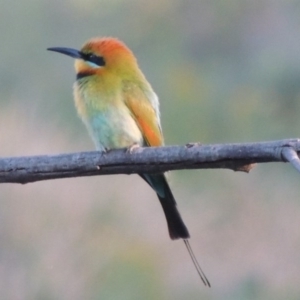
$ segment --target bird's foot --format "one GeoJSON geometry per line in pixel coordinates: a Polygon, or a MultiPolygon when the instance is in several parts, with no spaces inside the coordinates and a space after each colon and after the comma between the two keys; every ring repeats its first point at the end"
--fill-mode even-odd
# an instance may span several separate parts
{"type": "Polygon", "coordinates": [[[113,149],[107,148],[103,148],[105,147],[101,148],[101,150],[99,150],[100,154],[103,155],[107,154],[113,149]]]}
{"type": "Polygon", "coordinates": [[[138,144],[133,144],[133,145],[127,148],[126,153],[132,154],[137,148],[140,148],[140,145],[138,144]]]}
{"type": "Polygon", "coordinates": [[[184,146],[187,148],[191,148],[195,146],[199,146],[203,145],[199,142],[194,142],[196,143],[188,143],[184,146]]]}
{"type": "MultiPolygon", "coordinates": [[[[110,152],[112,150],[107,148],[103,148],[99,151],[101,156],[103,156],[110,152]]],[[[98,171],[99,170],[101,169],[101,165],[97,165],[96,167],[98,171]]]]}
{"type": "Polygon", "coordinates": [[[104,154],[106,154],[110,152],[111,150],[112,149],[104,148],[102,152],[104,154]]]}

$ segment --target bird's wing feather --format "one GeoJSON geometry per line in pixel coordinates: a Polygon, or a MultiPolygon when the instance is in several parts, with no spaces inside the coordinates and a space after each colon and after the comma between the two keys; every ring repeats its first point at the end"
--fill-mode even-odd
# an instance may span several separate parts
{"type": "Polygon", "coordinates": [[[130,86],[130,92],[124,93],[124,100],[132,115],[141,131],[144,138],[145,144],[149,146],[159,146],[163,145],[163,137],[160,125],[157,97],[154,92],[148,91],[147,95],[142,89],[137,86],[130,86]],[[151,99],[152,96],[155,99],[151,99]]]}

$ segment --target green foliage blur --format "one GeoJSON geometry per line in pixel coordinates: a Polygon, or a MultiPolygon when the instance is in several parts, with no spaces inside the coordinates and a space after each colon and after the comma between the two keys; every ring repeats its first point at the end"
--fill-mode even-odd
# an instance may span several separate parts
{"type": "MultiPolygon", "coordinates": [[[[95,36],[115,36],[124,41],[135,53],[142,69],[160,98],[163,130],[167,144],[247,142],[299,137],[300,126],[300,2],[295,0],[280,1],[254,0],[209,1],[173,0],[98,0],[38,1],[30,0],[16,1],[0,0],[0,156],[14,156],[62,153],[95,149],[78,117],[73,104],[72,85],[75,78],[72,59],[45,51],[47,47],[62,46],[78,48],[88,39],[95,36]]],[[[15,184],[1,184],[0,192],[0,299],[129,299],[239,299],[299,299],[300,289],[300,176],[288,164],[258,165],[249,175],[225,170],[180,171],[168,175],[184,219],[190,230],[193,249],[212,285],[211,289],[205,288],[199,279],[182,242],[169,240],[164,217],[160,205],[151,189],[136,176],[113,176],[56,180],[19,186],[15,184]]]]}

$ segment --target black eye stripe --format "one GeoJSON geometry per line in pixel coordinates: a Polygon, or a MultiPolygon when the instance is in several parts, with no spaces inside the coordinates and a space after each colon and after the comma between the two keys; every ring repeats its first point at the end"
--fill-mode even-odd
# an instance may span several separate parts
{"type": "Polygon", "coordinates": [[[82,54],[82,56],[84,60],[89,61],[99,66],[103,66],[105,65],[105,61],[103,57],[95,55],[96,54],[82,54]]]}

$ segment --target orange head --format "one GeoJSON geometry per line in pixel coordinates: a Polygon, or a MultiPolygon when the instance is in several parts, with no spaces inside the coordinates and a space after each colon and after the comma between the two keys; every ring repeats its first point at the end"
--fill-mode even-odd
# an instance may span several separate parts
{"type": "Polygon", "coordinates": [[[102,75],[108,73],[114,73],[120,76],[130,77],[136,73],[140,74],[136,59],[130,49],[121,41],[115,38],[93,38],[85,43],[81,49],[81,50],[60,47],[48,48],[48,50],[58,52],[72,57],[76,59],[75,64],[75,69],[77,74],[77,78],[80,79],[87,76],[94,75],[102,75]]]}

